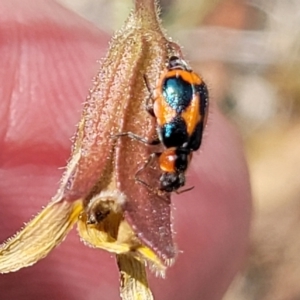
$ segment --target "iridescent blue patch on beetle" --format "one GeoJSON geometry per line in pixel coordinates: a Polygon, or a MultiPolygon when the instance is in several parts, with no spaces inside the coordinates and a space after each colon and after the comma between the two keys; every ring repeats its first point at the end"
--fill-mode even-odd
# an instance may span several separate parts
{"type": "Polygon", "coordinates": [[[174,123],[167,123],[166,125],[165,123],[164,130],[164,135],[166,138],[170,138],[172,135],[172,134],[176,128],[176,124],[174,123]]]}
{"type": "Polygon", "coordinates": [[[190,104],[193,98],[193,89],[192,85],[184,80],[179,76],[178,77],[174,77],[166,79],[162,87],[165,100],[170,106],[173,109],[179,114],[185,110],[190,104]]]}

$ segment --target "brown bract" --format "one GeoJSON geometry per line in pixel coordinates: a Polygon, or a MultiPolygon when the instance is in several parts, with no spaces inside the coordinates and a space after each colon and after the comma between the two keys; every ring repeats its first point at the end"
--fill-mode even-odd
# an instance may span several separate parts
{"type": "MultiPolygon", "coordinates": [[[[116,137],[118,133],[131,132],[149,140],[154,139],[156,134],[155,120],[145,111],[145,101],[150,95],[143,78],[146,74],[151,86],[155,86],[168,57],[172,55],[181,56],[179,47],[167,40],[161,30],[152,1],[137,1],[135,10],[129,17],[122,29],[113,37],[107,56],[102,60],[99,71],[94,79],[94,83],[84,107],[84,111],[75,136],[72,153],[58,192],[40,214],[26,225],[23,230],[0,246],[0,272],[4,273],[14,271],[33,264],[46,255],[62,241],[73,225],[77,222],[80,236],[88,244],[117,254],[123,285],[122,290],[128,289],[126,283],[130,282],[129,289],[139,288],[140,282],[146,281],[144,267],[146,261],[161,273],[174,258],[176,253],[172,237],[169,194],[159,195],[142,184],[135,181],[136,171],[143,166],[151,153],[158,150],[128,137],[116,137]],[[130,275],[126,270],[134,268],[134,272],[130,275]],[[142,279],[132,281],[132,275],[142,279]]],[[[158,188],[160,171],[155,164],[150,168],[146,168],[141,175],[142,180],[148,183],[154,190],[158,188]]],[[[147,292],[147,300],[152,298],[151,292],[147,292]]],[[[125,298],[127,292],[122,292],[125,298]]]]}
{"type": "MultiPolygon", "coordinates": [[[[131,226],[142,242],[155,251],[159,257],[165,260],[174,258],[175,253],[170,225],[170,199],[168,195],[160,196],[135,181],[135,175],[138,169],[142,166],[154,149],[138,141],[125,137],[115,138],[116,133],[132,132],[151,141],[155,136],[155,120],[145,111],[145,101],[149,96],[143,77],[146,73],[151,83],[156,84],[157,77],[165,66],[166,58],[172,54],[178,54],[178,48],[174,50],[174,45],[167,40],[161,30],[154,13],[140,5],[130,16],[121,30],[113,37],[107,57],[102,61],[99,73],[95,76],[94,84],[86,103],[81,121],[78,127],[72,156],[58,197],[70,201],[83,198],[85,203],[89,202],[91,198],[104,192],[118,191],[125,196],[120,204],[125,214],[125,219],[131,226]]],[[[144,180],[155,187],[158,183],[159,171],[150,169],[142,173],[144,180]]]]}

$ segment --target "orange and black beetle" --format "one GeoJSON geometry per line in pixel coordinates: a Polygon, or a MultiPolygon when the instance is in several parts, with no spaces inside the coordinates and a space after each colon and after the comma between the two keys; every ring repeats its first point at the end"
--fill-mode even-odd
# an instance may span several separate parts
{"type": "MultiPolygon", "coordinates": [[[[201,77],[191,70],[185,61],[173,55],[169,60],[166,68],[160,77],[156,88],[146,104],[146,109],[157,121],[157,130],[159,139],[166,149],[160,153],[155,153],[159,158],[159,164],[162,171],[164,172],[160,178],[161,190],[168,192],[176,191],[185,184],[185,174],[192,157],[192,152],[198,150],[201,144],[203,132],[206,123],[208,111],[208,91],[206,86],[201,77]],[[151,98],[153,103],[149,104],[151,98]]],[[[151,94],[151,90],[145,77],[146,84],[151,94]]]]}
{"type": "Polygon", "coordinates": [[[206,86],[201,77],[191,70],[185,61],[175,56],[171,56],[166,67],[159,79],[157,86],[153,93],[151,89],[146,76],[144,76],[146,85],[150,93],[150,97],[146,100],[146,110],[156,119],[157,127],[158,139],[151,141],[145,139],[130,132],[118,134],[117,136],[128,136],[149,145],[155,145],[162,144],[166,148],[161,152],[154,152],[142,168],[137,171],[136,176],[136,180],[145,185],[151,189],[149,185],[138,177],[139,173],[149,165],[154,157],[158,157],[159,166],[163,173],[160,178],[160,191],[165,192],[174,192],[181,193],[176,190],[185,185],[185,173],[192,158],[192,152],[198,150],[201,144],[204,128],[206,123],[208,111],[208,91],[206,86]]]}

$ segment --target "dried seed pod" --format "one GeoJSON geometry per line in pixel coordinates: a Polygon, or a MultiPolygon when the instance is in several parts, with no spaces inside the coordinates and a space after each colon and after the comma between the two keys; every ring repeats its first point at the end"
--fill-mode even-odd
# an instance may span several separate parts
{"type": "MultiPolygon", "coordinates": [[[[113,138],[116,134],[124,132],[133,132],[150,140],[155,136],[155,121],[149,115],[145,109],[145,101],[150,96],[143,78],[144,73],[154,85],[169,56],[174,54],[179,55],[179,47],[168,41],[162,32],[158,23],[155,10],[146,9],[142,4],[137,4],[136,9],[129,17],[122,29],[113,37],[107,57],[102,61],[100,70],[94,81],[94,86],[91,91],[85,106],[82,119],[78,127],[73,152],[61,189],[62,194],[58,197],[71,201],[81,198],[88,204],[91,198],[104,192],[112,192],[116,190],[125,195],[125,199],[121,205],[126,220],[143,243],[151,248],[162,259],[166,261],[173,259],[175,255],[170,222],[170,200],[169,195],[160,196],[151,192],[144,186],[135,182],[135,174],[154,149],[127,137],[113,138]]],[[[143,175],[152,186],[158,186],[158,180],[160,173],[158,168],[148,169],[143,175]]]]}
{"type": "MultiPolygon", "coordinates": [[[[99,72],[94,80],[94,85],[85,104],[83,114],[76,133],[71,157],[57,193],[46,207],[16,235],[0,246],[0,273],[11,272],[33,264],[45,256],[62,241],[77,220],[80,237],[91,246],[104,249],[117,254],[120,271],[122,275],[122,297],[129,300],[130,288],[138,299],[142,295],[147,295],[146,299],[153,299],[148,287],[144,267],[147,262],[161,275],[165,269],[174,259],[176,252],[172,237],[170,209],[170,195],[154,193],[135,180],[135,173],[154,150],[150,147],[128,137],[114,138],[115,135],[124,132],[133,132],[150,140],[154,138],[156,133],[156,122],[146,111],[145,102],[149,95],[144,79],[145,73],[151,84],[155,85],[160,73],[164,68],[167,60],[172,55],[181,56],[180,47],[167,39],[161,30],[154,1],[136,1],[135,8],[121,30],[113,37],[107,56],[102,60],[99,72]],[[128,269],[133,268],[131,274],[128,269]]],[[[156,163],[143,172],[143,177],[154,189],[158,188],[161,172],[156,163]]]]}

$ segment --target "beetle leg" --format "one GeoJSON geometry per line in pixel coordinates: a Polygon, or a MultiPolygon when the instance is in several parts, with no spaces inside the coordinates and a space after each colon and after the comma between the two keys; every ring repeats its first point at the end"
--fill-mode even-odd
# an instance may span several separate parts
{"type": "Polygon", "coordinates": [[[148,98],[146,99],[145,108],[148,113],[153,117],[155,117],[155,115],[153,109],[153,104],[154,100],[153,91],[150,86],[150,84],[147,76],[145,75],[142,77],[144,78],[145,84],[150,94],[148,98]],[[152,100],[152,102],[150,105],[150,100],[152,100]]]}
{"type": "Polygon", "coordinates": [[[147,145],[159,145],[161,143],[159,139],[158,138],[151,141],[148,140],[142,137],[131,132],[123,132],[125,133],[120,133],[113,135],[111,135],[112,138],[116,138],[126,136],[130,137],[130,138],[138,141],[147,145]]]}
{"type": "Polygon", "coordinates": [[[135,180],[139,183],[145,186],[151,191],[155,190],[147,183],[139,178],[139,174],[150,165],[155,157],[159,157],[161,154],[161,152],[155,152],[150,155],[145,163],[142,167],[138,169],[135,175],[135,180]]]}

